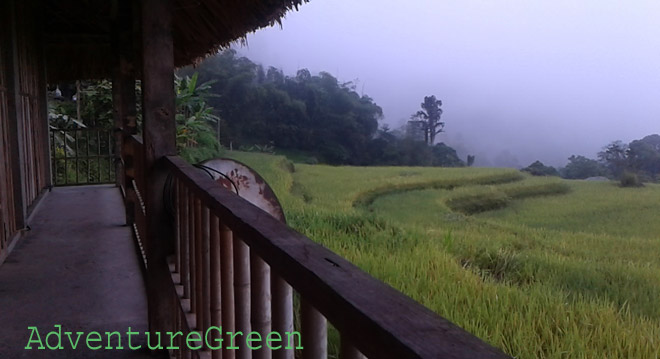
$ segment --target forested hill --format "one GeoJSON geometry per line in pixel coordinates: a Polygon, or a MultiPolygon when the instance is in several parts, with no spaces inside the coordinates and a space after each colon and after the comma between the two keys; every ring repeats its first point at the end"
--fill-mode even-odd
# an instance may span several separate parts
{"type": "MultiPolygon", "coordinates": [[[[266,68],[238,55],[234,50],[226,50],[194,67],[180,70],[179,76],[191,76],[197,71],[200,82],[211,81],[211,91],[214,95],[207,100],[221,119],[219,127],[220,141],[223,146],[237,148],[255,145],[300,151],[332,164],[371,165],[428,165],[459,166],[463,164],[457,157],[454,150],[442,144],[428,146],[423,142],[401,136],[396,136],[385,127],[379,130],[379,121],[383,116],[382,109],[367,95],[357,93],[353,82],[343,83],[329,73],[324,72],[314,75],[306,69],[301,69],[293,76],[286,75],[280,70],[273,67],[266,68]]],[[[411,112],[416,108],[415,104],[411,104],[411,112]]]]}

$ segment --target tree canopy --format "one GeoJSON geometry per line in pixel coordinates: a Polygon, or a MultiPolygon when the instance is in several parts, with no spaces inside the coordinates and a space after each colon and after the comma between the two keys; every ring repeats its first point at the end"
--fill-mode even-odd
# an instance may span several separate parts
{"type": "MultiPolygon", "coordinates": [[[[432,148],[424,149],[423,143],[393,133],[386,127],[379,129],[379,122],[383,117],[382,109],[368,95],[357,92],[355,83],[341,81],[328,72],[313,74],[307,69],[301,69],[293,76],[284,74],[282,70],[272,67],[266,69],[244,57],[240,57],[234,50],[226,50],[194,67],[181,70],[178,74],[191,76],[195,72],[199,72],[199,81],[212,81],[211,90],[216,96],[208,99],[209,104],[214,107],[220,120],[214,127],[221,144],[235,148],[273,148],[305,152],[323,162],[333,164],[370,165],[382,164],[399,165],[444,165],[453,166],[464,165],[451,148],[441,143],[432,148]]],[[[429,140],[442,130],[442,124],[439,120],[441,103],[431,96],[423,112],[433,121],[434,134],[429,133],[429,140]]]]}
{"type": "Polygon", "coordinates": [[[531,175],[538,176],[559,176],[559,172],[553,167],[544,165],[542,162],[537,160],[525,168],[521,169],[521,171],[530,173],[531,175]]]}

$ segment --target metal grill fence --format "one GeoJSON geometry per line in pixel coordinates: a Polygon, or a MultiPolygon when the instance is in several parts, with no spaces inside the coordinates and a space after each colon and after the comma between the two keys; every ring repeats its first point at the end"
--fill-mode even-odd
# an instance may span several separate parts
{"type": "Polygon", "coordinates": [[[53,185],[59,186],[115,183],[114,140],[112,131],[104,129],[51,129],[50,133],[53,185]]]}

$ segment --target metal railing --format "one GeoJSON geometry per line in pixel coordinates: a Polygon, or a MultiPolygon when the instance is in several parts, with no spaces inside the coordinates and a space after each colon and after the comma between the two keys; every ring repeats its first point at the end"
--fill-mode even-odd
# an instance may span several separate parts
{"type": "Polygon", "coordinates": [[[92,184],[115,183],[115,165],[114,142],[112,131],[101,129],[50,129],[51,158],[53,185],[58,186],[92,184]]]}

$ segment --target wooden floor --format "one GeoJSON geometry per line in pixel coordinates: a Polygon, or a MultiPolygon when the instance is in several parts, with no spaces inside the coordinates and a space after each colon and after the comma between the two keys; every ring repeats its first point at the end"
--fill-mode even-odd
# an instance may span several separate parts
{"type": "MultiPolygon", "coordinates": [[[[115,186],[56,187],[43,200],[29,224],[31,229],[19,242],[0,269],[0,358],[149,358],[144,333],[147,329],[147,314],[145,289],[130,229],[124,225],[124,212],[120,192],[115,186]],[[36,343],[31,351],[25,349],[31,334],[30,326],[37,326],[42,342],[55,325],[62,325],[62,333],[71,331],[74,342],[78,331],[83,332],[76,350],[72,350],[67,336],[62,335],[63,350],[36,350],[36,343]],[[92,350],[87,348],[86,337],[90,331],[101,332],[103,347],[108,345],[104,332],[116,331],[122,332],[121,344],[125,350],[92,350]],[[131,341],[132,346],[143,345],[141,350],[128,350],[127,333],[129,327],[143,335],[134,335],[131,341]]],[[[56,345],[56,337],[52,335],[48,343],[56,345]]],[[[117,343],[113,340],[113,348],[117,343]]]]}

